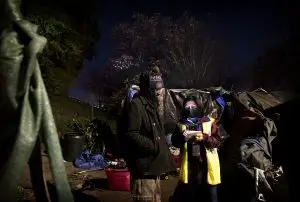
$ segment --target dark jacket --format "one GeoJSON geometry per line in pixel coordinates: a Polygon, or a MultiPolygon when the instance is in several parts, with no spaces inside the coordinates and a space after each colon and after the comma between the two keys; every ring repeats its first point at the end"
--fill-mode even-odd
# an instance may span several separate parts
{"type": "Polygon", "coordinates": [[[129,109],[124,118],[126,127],[123,134],[119,137],[121,143],[127,154],[126,158],[129,170],[133,175],[140,176],[158,176],[164,173],[171,172],[176,170],[174,161],[164,138],[164,130],[155,107],[145,98],[141,96],[135,96],[130,104],[129,109]]]}

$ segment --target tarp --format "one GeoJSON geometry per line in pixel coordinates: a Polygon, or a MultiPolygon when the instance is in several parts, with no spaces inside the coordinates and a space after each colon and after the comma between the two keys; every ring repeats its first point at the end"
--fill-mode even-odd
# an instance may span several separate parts
{"type": "Polygon", "coordinates": [[[53,179],[56,185],[56,192],[58,201],[72,202],[73,198],[67,177],[57,132],[51,107],[37,58],[45,46],[47,41],[43,36],[38,35],[37,30],[37,26],[23,19],[20,10],[21,1],[11,0],[0,0],[0,13],[0,74],[1,79],[0,93],[1,97],[0,104],[0,129],[1,133],[0,150],[0,201],[15,201],[17,194],[17,188],[23,175],[25,168],[29,162],[32,183],[37,201],[48,201],[50,200],[43,172],[43,166],[40,146],[42,141],[46,147],[49,157],[53,179]]]}
{"type": "Polygon", "coordinates": [[[217,99],[217,95],[223,97],[225,102],[228,103],[233,101],[237,101],[244,105],[247,108],[251,107],[259,110],[260,111],[265,111],[283,104],[292,100],[297,96],[290,92],[278,91],[268,92],[261,88],[253,91],[247,91],[235,93],[226,90],[221,87],[212,87],[205,89],[169,89],[170,94],[172,95],[173,101],[178,109],[182,108],[182,103],[186,97],[190,96],[194,96],[198,98],[200,102],[204,103],[209,99],[217,99]]]}
{"type": "Polygon", "coordinates": [[[78,168],[85,169],[102,169],[106,167],[107,165],[107,164],[104,158],[101,154],[97,153],[98,154],[93,154],[88,151],[83,151],[80,156],[74,161],[74,165],[78,168]]]}
{"type": "Polygon", "coordinates": [[[226,105],[226,101],[224,100],[225,96],[230,94],[231,93],[227,91],[220,87],[216,88],[211,88],[202,90],[196,89],[170,89],[167,91],[171,94],[172,100],[176,107],[176,114],[178,115],[178,119],[181,115],[183,107],[183,103],[186,98],[192,96],[196,98],[198,102],[199,105],[205,109],[205,115],[209,115],[214,118],[218,120],[220,119],[224,109],[226,105]]]}
{"type": "MultiPolygon", "coordinates": [[[[229,183],[235,179],[237,184],[231,185],[240,189],[235,188],[231,191],[242,193],[239,197],[244,198],[247,193],[254,193],[253,197],[257,197],[262,198],[267,191],[273,190],[270,187],[274,179],[269,179],[270,183],[266,178],[265,172],[274,173],[279,169],[273,166],[273,142],[277,136],[277,129],[273,120],[267,117],[266,111],[273,109],[293,99],[293,95],[285,92],[267,92],[262,89],[258,89],[254,91],[248,92],[232,93],[220,88],[211,88],[203,90],[189,89],[169,89],[170,93],[176,106],[176,110],[180,113],[182,110],[182,104],[185,98],[189,96],[193,96],[197,98],[199,103],[201,103],[205,109],[205,113],[219,120],[220,127],[225,128],[226,132],[230,134],[226,139],[220,151],[219,150],[223,168],[228,167],[230,172],[224,175],[231,176],[229,183]],[[244,157],[243,162],[243,155],[247,148],[245,142],[248,139],[260,141],[258,145],[263,145],[263,150],[252,154],[252,158],[265,152],[269,158],[262,158],[259,156],[255,159],[248,159],[244,157]],[[257,171],[261,171],[259,177],[257,177],[257,171]],[[264,181],[263,185],[259,183],[260,181],[264,181]],[[222,101],[217,101],[222,97],[222,101]]],[[[252,149],[251,143],[249,147],[252,149]]]]}
{"type": "Polygon", "coordinates": [[[248,110],[252,108],[256,109],[266,115],[266,111],[273,109],[286,103],[295,98],[295,94],[281,91],[272,92],[268,92],[263,89],[259,89],[252,91],[247,91],[236,93],[231,92],[226,90],[221,87],[210,87],[212,88],[200,89],[165,89],[165,98],[164,102],[165,108],[165,115],[164,120],[167,133],[171,133],[173,126],[180,118],[182,116],[183,104],[184,99],[190,96],[193,96],[197,98],[199,103],[205,108],[205,114],[209,115],[218,120],[223,119],[222,121],[226,131],[230,130],[228,125],[232,124],[232,119],[235,113],[237,113],[241,110],[248,110]]]}
{"type": "Polygon", "coordinates": [[[258,109],[261,111],[269,110],[270,109],[278,106],[293,99],[296,96],[291,93],[283,92],[282,91],[268,92],[262,89],[258,89],[250,92],[245,92],[237,93],[236,96],[239,101],[247,107],[253,107],[258,109]]]}

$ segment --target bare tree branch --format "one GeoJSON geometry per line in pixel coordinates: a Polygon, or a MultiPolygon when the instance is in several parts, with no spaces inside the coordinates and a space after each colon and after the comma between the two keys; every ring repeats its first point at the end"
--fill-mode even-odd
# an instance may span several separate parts
{"type": "Polygon", "coordinates": [[[116,50],[116,55],[121,55],[125,54],[132,57],[137,61],[147,62],[160,61],[164,61],[163,70],[166,75],[172,79],[172,75],[179,74],[181,78],[176,78],[176,83],[179,80],[186,85],[197,87],[204,87],[198,85],[210,85],[207,81],[212,81],[220,68],[213,65],[216,57],[215,44],[205,28],[204,24],[185,14],[180,18],[176,20],[172,20],[171,18],[165,18],[158,14],[151,16],[146,16],[142,14],[135,14],[133,17],[133,22],[129,24],[121,24],[114,29],[114,37],[115,41],[118,46],[116,50]],[[211,73],[214,71],[207,71],[213,69],[216,73],[211,73]]]}

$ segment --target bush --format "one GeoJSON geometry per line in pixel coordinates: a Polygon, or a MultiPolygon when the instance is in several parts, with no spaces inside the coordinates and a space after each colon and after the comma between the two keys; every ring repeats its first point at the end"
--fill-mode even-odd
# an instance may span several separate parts
{"type": "Polygon", "coordinates": [[[116,141],[115,136],[108,122],[95,118],[97,119],[74,119],[66,124],[68,133],[69,132],[77,132],[83,135],[84,135],[85,143],[85,150],[87,150],[91,152],[92,153],[102,153],[106,151],[106,149],[113,150],[115,149],[110,149],[115,146],[116,141]]]}

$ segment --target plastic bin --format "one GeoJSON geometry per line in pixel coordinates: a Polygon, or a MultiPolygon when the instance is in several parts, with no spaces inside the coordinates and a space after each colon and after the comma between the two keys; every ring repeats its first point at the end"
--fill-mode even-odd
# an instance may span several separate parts
{"type": "Polygon", "coordinates": [[[109,169],[105,169],[105,171],[108,181],[109,189],[115,191],[130,191],[130,172],[126,169],[115,169],[107,168],[109,169]]]}
{"type": "Polygon", "coordinates": [[[83,135],[79,133],[74,132],[72,133],[67,133],[62,137],[61,142],[63,157],[65,161],[72,162],[78,157],[83,150],[84,146],[84,137],[83,135]]]}

